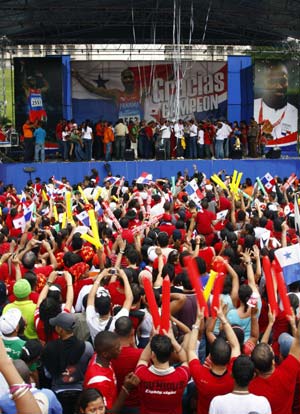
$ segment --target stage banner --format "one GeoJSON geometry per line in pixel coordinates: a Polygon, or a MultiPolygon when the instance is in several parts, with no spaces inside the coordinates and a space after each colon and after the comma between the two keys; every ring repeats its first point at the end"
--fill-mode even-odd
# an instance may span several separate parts
{"type": "Polygon", "coordinates": [[[299,96],[299,67],[295,61],[283,61],[282,60],[256,60],[254,67],[254,118],[260,124],[261,132],[267,139],[267,147],[271,148],[278,147],[287,154],[292,153],[297,154],[298,124],[299,96]]]}
{"type": "Polygon", "coordinates": [[[227,112],[227,63],[221,62],[183,62],[180,71],[179,80],[175,78],[173,64],[158,62],[153,63],[88,61],[73,61],[72,66],[72,92],[73,116],[78,123],[88,118],[93,121],[104,120],[114,122],[119,118],[126,120],[155,120],[159,121],[163,119],[174,120],[177,112],[180,119],[187,120],[193,118],[197,120],[226,118],[227,112]],[[179,101],[178,103],[176,89],[180,85],[179,101]],[[179,109],[176,113],[176,107],[179,103],[179,109]]]}
{"type": "Polygon", "coordinates": [[[62,117],[62,112],[63,108],[62,103],[63,92],[62,83],[62,57],[48,57],[44,58],[14,58],[14,79],[15,101],[15,113],[16,125],[19,130],[22,130],[22,126],[28,118],[34,125],[40,120],[45,122],[45,126],[47,133],[47,138],[55,136],[55,127],[57,123],[62,117]]]}

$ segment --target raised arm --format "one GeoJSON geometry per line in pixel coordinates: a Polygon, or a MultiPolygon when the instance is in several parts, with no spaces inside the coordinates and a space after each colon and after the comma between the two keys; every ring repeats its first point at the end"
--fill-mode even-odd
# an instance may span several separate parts
{"type": "Polygon", "coordinates": [[[247,250],[243,253],[241,253],[242,258],[246,267],[247,274],[248,284],[251,288],[253,292],[260,296],[255,280],[255,278],[252,264],[250,251],[249,249],[245,249],[247,250]]]}
{"type": "Polygon", "coordinates": [[[103,97],[112,99],[117,100],[119,95],[119,91],[115,89],[113,89],[109,90],[103,87],[97,87],[95,86],[84,78],[76,71],[72,71],[72,76],[85,88],[90,92],[99,95],[103,97]]]}
{"type": "Polygon", "coordinates": [[[299,362],[300,356],[300,324],[299,322],[298,326],[297,330],[296,330],[294,339],[291,346],[289,354],[293,355],[299,362]]]}
{"type": "Polygon", "coordinates": [[[262,274],[261,265],[260,255],[260,251],[257,245],[254,245],[252,251],[253,249],[253,254],[255,261],[256,265],[255,280],[257,282],[258,282],[262,274]]]}
{"type": "Polygon", "coordinates": [[[202,336],[203,331],[204,327],[204,308],[197,313],[197,315],[196,320],[194,325],[192,327],[192,331],[191,331],[187,347],[187,350],[188,362],[198,358],[196,351],[197,342],[198,338],[202,336]]]}
{"type": "Polygon", "coordinates": [[[124,308],[130,311],[132,304],[133,300],[133,296],[130,284],[127,277],[126,273],[121,269],[119,269],[118,272],[119,278],[120,276],[123,281],[124,285],[125,300],[122,306],[124,308]]]}
{"type": "Polygon", "coordinates": [[[54,270],[55,269],[57,268],[57,262],[56,257],[55,257],[52,249],[50,243],[45,240],[43,240],[42,244],[43,246],[47,251],[49,255],[50,262],[54,270]]]}
{"type": "Polygon", "coordinates": [[[67,285],[66,299],[65,308],[66,309],[70,311],[71,311],[73,304],[74,299],[74,295],[73,282],[72,277],[70,273],[66,271],[64,271],[64,277],[66,281],[67,285]]]}
{"type": "Polygon", "coordinates": [[[269,343],[269,339],[275,322],[276,317],[275,312],[273,314],[271,311],[270,305],[268,305],[268,324],[266,329],[261,339],[261,343],[265,343],[267,344],[269,343]]]}
{"type": "Polygon", "coordinates": [[[256,345],[259,337],[259,327],[257,315],[258,310],[256,306],[255,308],[251,308],[251,328],[249,340],[250,341],[254,344],[254,346],[256,345]]]}
{"type": "Polygon", "coordinates": [[[57,276],[57,272],[56,271],[52,271],[49,276],[47,281],[40,293],[38,299],[37,304],[37,308],[39,307],[43,300],[47,297],[49,289],[49,288],[55,281],[57,276]]]}
{"type": "Polygon", "coordinates": [[[96,278],[92,287],[88,295],[87,303],[87,307],[90,306],[95,306],[95,298],[96,294],[101,282],[104,277],[109,275],[106,269],[104,269],[96,278]]]}
{"type": "Polygon", "coordinates": [[[0,370],[9,387],[17,388],[17,390],[12,392],[14,402],[16,406],[17,414],[41,414],[41,411],[33,395],[30,390],[29,385],[27,386],[13,364],[13,360],[9,358],[6,352],[2,339],[0,337],[0,370]]]}
{"type": "Polygon", "coordinates": [[[207,320],[206,327],[206,337],[209,343],[212,344],[216,338],[215,333],[214,335],[214,331],[213,333],[216,324],[217,318],[213,317],[211,317],[207,320]]]}

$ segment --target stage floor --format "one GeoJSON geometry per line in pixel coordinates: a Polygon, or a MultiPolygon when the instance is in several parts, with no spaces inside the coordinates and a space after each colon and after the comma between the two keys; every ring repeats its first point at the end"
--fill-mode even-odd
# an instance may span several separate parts
{"type": "MultiPolygon", "coordinates": [[[[154,179],[159,178],[176,176],[178,172],[184,173],[185,168],[191,176],[194,170],[193,165],[197,166],[198,170],[205,173],[207,177],[224,169],[228,174],[232,174],[234,169],[243,172],[242,182],[249,176],[253,181],[257,177],[261,177],[268,172],[272,175],[277,175],[281,177],[287,177],[294,172],[298,177],[300,174],[300,158],[283,158],[279,159],[246,159],[236,160],[230,159],[214,160],[201,160],[197,159],[193,160],[188,159],[184,160],[167,160],[115,161],[109,162],[113,176],[118,175],[123,176],[131,182],[135,178],[139,177],[142,172],[147,172],[153,174],[154,179]]],[[[99,172],[101,183],[106,176],[105,161],[93,162],[75,162],[47,161],[44,163],[36,163],[26,164],[22,163],[0,164],[0,178],[5,184],[14,183],[19,193],[30,177],[29,173],[24,172],[24,167],[34,167],[35,171],[31,174],[31,178],[40,177],[42,181],[48,182],[49,178],[52,176],[59,180],[65,176],[70,180],[70,184],[80,183],[85,175],[91,175],[91,168],[96,168],[99,172]]]]}

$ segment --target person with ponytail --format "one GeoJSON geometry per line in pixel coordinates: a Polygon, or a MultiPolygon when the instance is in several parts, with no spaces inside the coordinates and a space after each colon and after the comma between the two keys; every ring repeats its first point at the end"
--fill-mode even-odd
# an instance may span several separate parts
{"type": "Polygon", "coordinates": [[[244,331],[245,338],[244,339],[246,342],[249,339],[251,330],[251,308],[257,306],[258,310],[257,316],[258,318],[260,313],[262,304],[260,295],[258,289],[256,285],[253,267],[251,259],[251,254],[250,250],[246,249],[244,253],[241,254],[247,273],[248,284],[241,285],[238,292],[239,299],[240,305],[237,309],[233,309],[229,311],[227,315],[228,321],[232,326],[237,325],[241,327],[244,331]]]}

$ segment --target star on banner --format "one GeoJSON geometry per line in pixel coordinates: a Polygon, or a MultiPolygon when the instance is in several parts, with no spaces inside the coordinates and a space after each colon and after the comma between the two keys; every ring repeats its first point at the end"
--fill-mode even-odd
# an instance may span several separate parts
{"type": "Polygon", "coordinates": [[[292,253],[288,252],[287,251],[284,255],[284,256],[287,260],[290,259],[291,259],[292,253]]]}
{"type": "Polygon", "coordinates": [[[106,85],[105,84],[110,80],[106,80],[102,78],[100,74],[99,74],[97,79],[93,79],[93,80],[97,85],[97,87],[101,87],[106,88],[106,85]]]}

